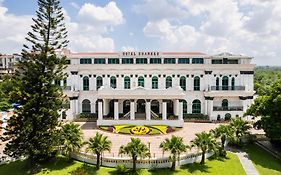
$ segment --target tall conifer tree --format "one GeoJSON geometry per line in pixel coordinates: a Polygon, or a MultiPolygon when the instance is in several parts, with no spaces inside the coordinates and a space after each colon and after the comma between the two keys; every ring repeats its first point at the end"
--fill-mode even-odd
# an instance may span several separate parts
{"type": "Polygon", "coordinates": [[[26,38],[29,44],[24,45],[22,52],[23,61],[18,64],[16,73],[14,77],[14,85],[16,90],[13,91],[12,98],[23,106],[17,110],[15,115],[9,120],[8,124],[9,128],[5,135],[2,139],[10,141],[6,144],[5,153],[13,157],[26,156],[31,164],[40,161],[46,160],[54,155],[56,148],[57,142],[56,138],[58,134],[57,127],[58,125],[59,111],[63,109],[64,102],[64,97],[61,88],[53,82],[62,81],[65,77],[63,70],[66,65],[65,57],[57,56],[56,51],[66,48],[68,42],[67,38],[67,33],[64,22],[64,17],[59,0],[38,0],[38,10],[35,12],[37,17],[33,19],[34,24],[31,26],[32,30],[26,38]]]}

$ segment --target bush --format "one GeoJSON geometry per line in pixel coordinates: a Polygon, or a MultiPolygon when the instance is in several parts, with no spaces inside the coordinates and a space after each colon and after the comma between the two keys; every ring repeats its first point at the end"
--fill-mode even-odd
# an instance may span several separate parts
{"type": "Polygon", "coordinates": [[[116,171],[121,174],[128,172],[127,171],[127,169],[125,165],[123,164],[118,164],[116,168],[116,171]]]}
{"type": "Polygon", "coordinates": [[[77,169],[71,172],[71,175],[87,175],[88,174],[84,168],[82,167],[78,167],[77,169]]]}

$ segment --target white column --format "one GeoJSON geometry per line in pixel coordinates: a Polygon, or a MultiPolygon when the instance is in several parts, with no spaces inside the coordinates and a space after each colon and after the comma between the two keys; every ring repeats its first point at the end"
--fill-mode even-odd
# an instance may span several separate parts
{"type": "Polygon", "coordinates": [[[131,100],[130,103],[130,120],[135,120],[135,104],[134,100],[131,100]]]}
{"type": "Polygon", "coordinates": [[[179,114],[179,100],[177,99],[175,100],[174,101],[174,113],[177,117],[179,114]]]}
{"type": "Polygon", "coordinates": [[[151,120],[151,102],[150,101],[146,101],[146,120],[151,120]]]}
{"type": "Polygon", "coordinates": [[[79,103],[77,98],[75,101],[75,110],[76,114],[79,114],[79,103]]]}
{"type": "Polygon", "coordinates": [[[179,102],[179,111],[178,120],[183,120],[183,102],[179,102]]]}
{"type": "Polygon", "coordinates": [[[76,114],[75,100],[70,100],[71,108],[72,113],[73,117],[74,119],[76,114]]]}
{"type": "Polygon", "coordinates": [[[204,103],[205,105],[204,114],[208,115],[208,105],[209,101],[208,103],[209,100],[205,99],[204,103]]]}
{"type": "Polygon", "coordinates": [[[188,100],[187,105],[187,112],[188,114],[192,114],[192,102],[189,102],[188,100]]]}
{"type": "Polygon", "coordinates": [[[98,120],[102,120],[103,118],[103,110],[102,101],[98,101],[98,120]]]}
{"type": "Polygon", "coordinates": [[[106,115],[109,113],[109,100],[105,99],[104,100],[104,107],[103,105],[104,110],[103,112],[105,116],[106,115]]]}
{"type": "Polygon", "coordinates": [[[91,102],[91,113],[95,113],[96,109],[95,111],[95,102],[91,102]]]}
{"type": "Polygon", "coordinates": [[[243,112],[245,113],[247,109],[247,105],[246,100],[242,100],[243,108],[243,112]]]}
{"type": "Polygon", "coordinates": [[[164,101],[162,103],[162,118],[163,120],[167,120],[167,103],[168,102],[164,101]]]}
{"type": "Polygon", "coordinates": [[[117,120],[119,119],[119,114],[118,110],[119,112],[118,105],[118,100],[114,101],[114,119],[117,120]]]}

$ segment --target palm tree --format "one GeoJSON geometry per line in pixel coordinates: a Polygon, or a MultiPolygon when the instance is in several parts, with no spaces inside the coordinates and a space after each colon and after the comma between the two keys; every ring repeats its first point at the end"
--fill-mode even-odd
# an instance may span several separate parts
{"type": "Polygon", "coordinates": [[[215,138],[220,138],[221,140],[221,149],[223,152],[225,145],[225,143],[227,139],[231,139],[233,135],[233,131],[232,127],[229,126],[231,125],[222,125],[224,124],[221,125],[213,130],[211,130],[213,133],[215,138]]]}
{"type": "Polygon", "coordinates": [[[251,126],[248,122],[244,121],[241,117],[237,117],[237,118],[231,120],[230,125],[233,128],[234,132],[234,136],[235,136],[233,140],[239,145],[241,144],[241,140],[243,136],[249,133],[249,131],[248,131],[251,127],[251,126]]]}
{"type": "Polygon", "coordinates": [[[136,170],[136,162],[138,157],[143,158],[150,157],[150,152],[148,146],[141,142],[142,141],[138,138],[131,138],[131,142],[127,143],[127,145],[122,145],[119,150],[119,154],[125,154],[130,156],[131,158],[132,156],[133,166],[133,172],[137,171],[136,170]]]}
{"type": "Polygon", "coordinates": [[[183,138],[181,137],[177,137],[173,135],[171,139],[166,138],[163,142],[162,141],[159,147],[162,148],[163,151],[170,151],[171,155],[170,158],[172,162],[171,170],[175,170],[176,166],[176,160],[182,152],[185,152],[188,147],[189,149],[189,146],[184,144],[183,142],[183,138]]]}
{"type": "Polygon", "coordinates": [[[70,158],[71,152],[78,151],[81,147],[83,145],[83,141],[82,136],[83,134],[81,129],[79,125],[71,122],[71,123],[64,124],[61,129],[61,133],[60,137],[61,141],[61,145],[63,145],[63,149],[62,152],[70,158]]]}
{"type": "Polygon", "coordinates": [[[97,132],[95,136],[95,137],[90,138],[88,142],[85,143],[88,145],[88,146],[86,150],[87,152],[89,151],[95,154],[96,154],[97,159],[96,168],[99,169],[100,167],[100,162],[101,156],[103,152],[108,151],[110,152],[112,142],[111,144],[111,142],[108,138],[107,136],[102,136],[104,135],[97,132]]]}
{"type": "Polygon", "coordinates": [[[208,133],[204,131],[204,132],[199,133],[195,134],[196,136],[196,138],[191,141],[192,143],[192,147],[196,147],[200,149],[202,152],[202,158],[200,164],[204,164],[205,162],[205,153],[208,151],[212,151],[217,152],[218,148],[218,144],[212,133],[208,133]]]}

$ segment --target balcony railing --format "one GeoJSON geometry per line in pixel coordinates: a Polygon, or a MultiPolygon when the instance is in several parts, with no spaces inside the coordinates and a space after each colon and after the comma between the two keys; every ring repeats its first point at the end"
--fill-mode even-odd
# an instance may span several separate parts
{"type": "Polygon", "coordinates": [[[62,90],[69,91],[71,91],[71,86],[61,86],[62,90]]]}
{"type": "Polygon", "coordinates": [[[211,86],[211,91],[241,91],[245,90],[245,86],[211,86]]]}
{"type": "Polygon", "coordinates": [[[213,111],[243,111],[243,106],[232,106],[228,107],[214,106],[213,109],[213,111]]]}

